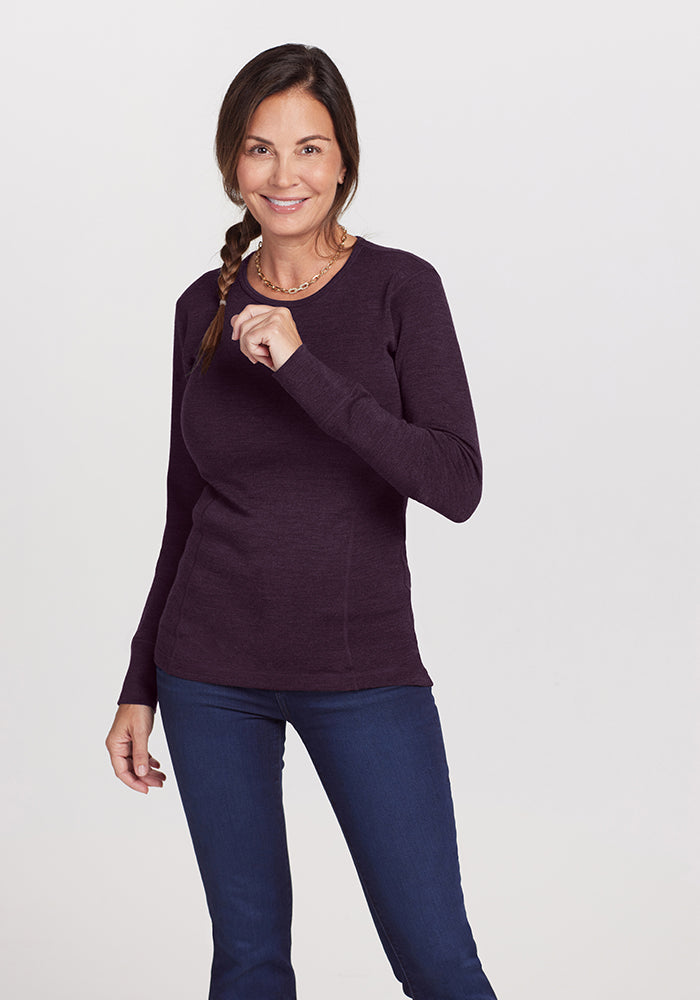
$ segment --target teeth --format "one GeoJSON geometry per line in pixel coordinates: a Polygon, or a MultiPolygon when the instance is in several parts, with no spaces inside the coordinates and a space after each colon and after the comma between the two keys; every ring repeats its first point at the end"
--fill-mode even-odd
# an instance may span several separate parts
{"type": "Polygon", "coordinates": [[[278,205],[283,207],[301,203],[305,199],[289,200],[280,200],[269,197],[268,196],[268,200],[273,204],[278,205]]]}

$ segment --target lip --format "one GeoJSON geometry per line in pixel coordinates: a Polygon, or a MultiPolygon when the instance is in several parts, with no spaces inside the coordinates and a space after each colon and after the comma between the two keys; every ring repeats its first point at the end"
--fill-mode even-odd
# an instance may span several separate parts
{"type": "Polygon", "coordinates": [[[274,204],[269,197],[263,195],[264,200],[271,210],[279,214],[290,214],[300,210],[308,199],[305,197],[301,199],[276,199],[274,200],[288,202],[288,204],[274,204]]]}

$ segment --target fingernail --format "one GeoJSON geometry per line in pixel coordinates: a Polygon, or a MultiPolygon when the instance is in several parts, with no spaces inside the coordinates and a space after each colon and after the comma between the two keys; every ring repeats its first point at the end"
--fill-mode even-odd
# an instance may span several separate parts
{"type": "Polygon", "coordinates": [[[146,776],[148,770],[146,765],[140,764],[137,769],[137,773],[142,776],[146,776]]]}

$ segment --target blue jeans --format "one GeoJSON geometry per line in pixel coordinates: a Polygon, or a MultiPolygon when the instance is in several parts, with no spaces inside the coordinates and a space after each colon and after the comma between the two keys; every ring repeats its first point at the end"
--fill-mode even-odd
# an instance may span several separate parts
{"type": "Polygon", "coordinates": [[[291,722],[306,747],[344,835],[384,951],[405,995],[416,1000],[495,1000],[495,994],[484,973],[467,918],[461,882],[452,796],[441,726],[431,687],[412,685],[337,691],[271,690],[218,685],[174,677],[157,668],[157,683],[161,718],[212,921],[213,949],[209,1000],[296,1000],[295,974],[291,964],[292,891],[282,792],[282,774],[286,723],[291,722]]]}

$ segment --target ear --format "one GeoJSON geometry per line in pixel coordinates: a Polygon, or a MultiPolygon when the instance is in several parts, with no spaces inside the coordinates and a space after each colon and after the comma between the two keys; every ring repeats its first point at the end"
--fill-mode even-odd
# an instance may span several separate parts
{"type": "Polygon", "coordinates": [[[338,181],[338,184],[342,184],[344,181],[346,173],[346,169],[347,168],[343,167],[340,173],[338,181]]]}

